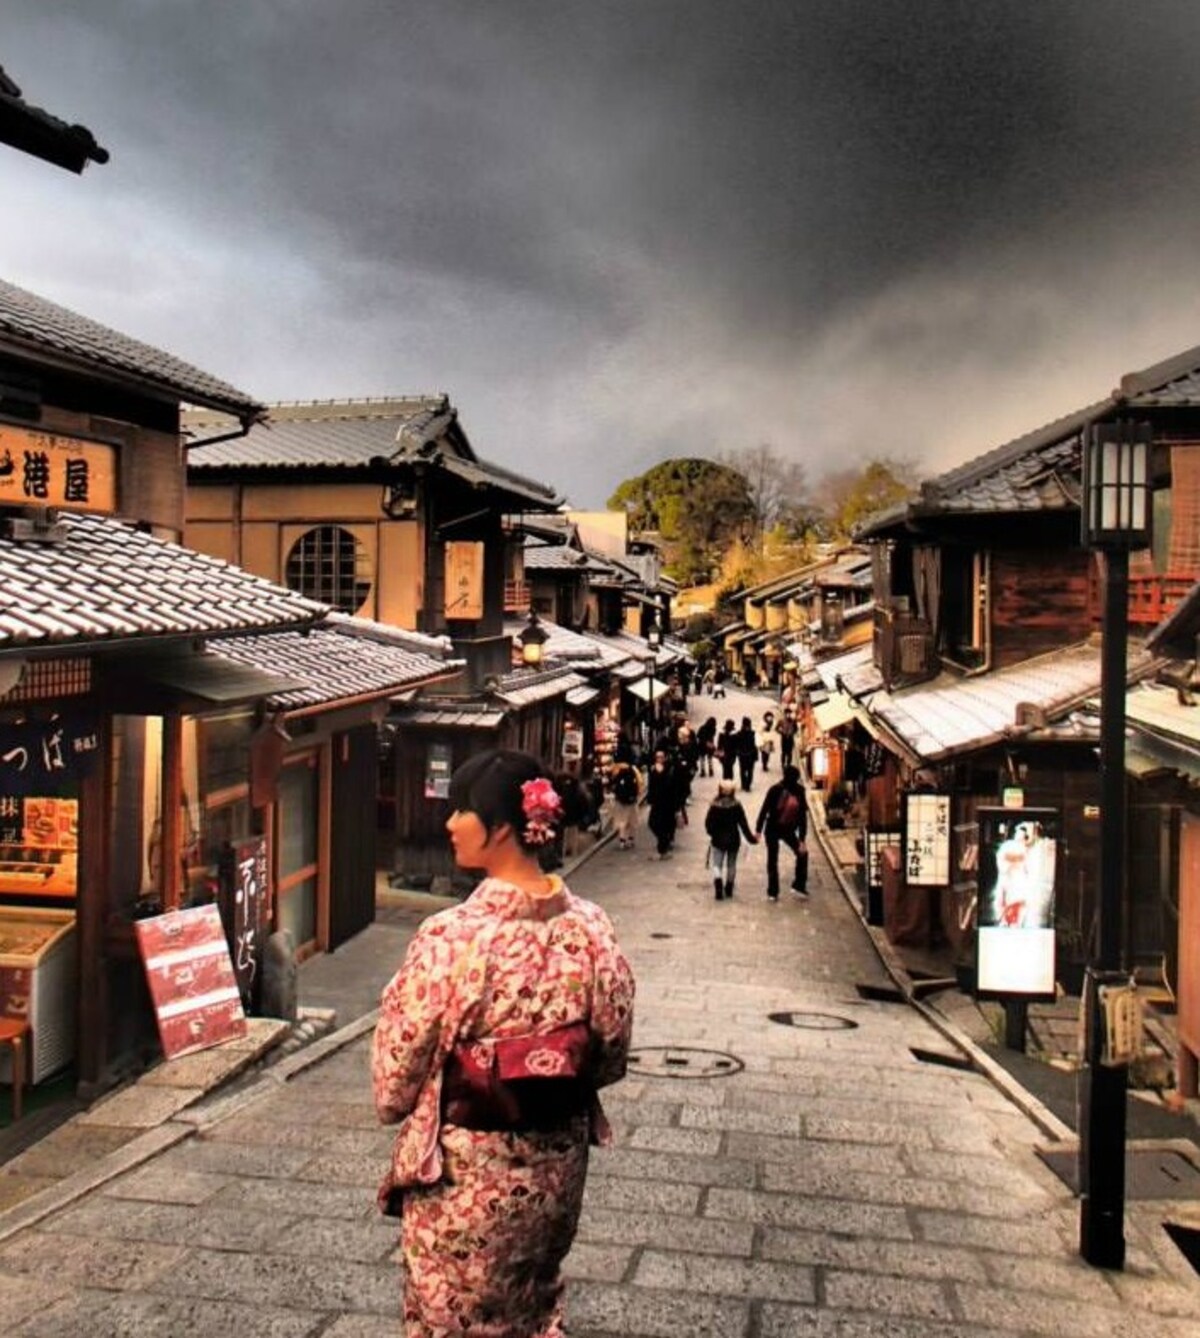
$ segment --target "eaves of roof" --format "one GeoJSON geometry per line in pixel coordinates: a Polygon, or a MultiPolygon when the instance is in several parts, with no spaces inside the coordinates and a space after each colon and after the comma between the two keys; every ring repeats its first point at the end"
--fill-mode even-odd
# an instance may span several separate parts
{"type": "Polygon", "coordinates": [[[190,402],[228,413],[243,424],[260,419],[265,406],[225,382],[161,350],[120,333],[17,286],[0,279],[0,343],[21,356],[62,365],[94,377],[133,382],[148,393],[156,392],[175,403],[190,402]]]}
{"type": "Polygon", "coordinates": [[[0,589],[5,593],[0,612],[0,652],[38,653],[97,646],[114,647],[206,636],[221,637],[242,633],[312,626],[326,613],[325,607],[213,557],[167,542],[114,518],[64,512],[59,517],[60,538],[46,542],[0,537],[0,589]]]}
{"type": "Polygon", "coordinates": [[[21,90],[0,67],[0,141],[32,156],[76,173],[81,173],[89,161],[104,165],[109,159],[108,151],[100,146],[91,131],[82,125],[71,124],[23,100],[21,90]]]}

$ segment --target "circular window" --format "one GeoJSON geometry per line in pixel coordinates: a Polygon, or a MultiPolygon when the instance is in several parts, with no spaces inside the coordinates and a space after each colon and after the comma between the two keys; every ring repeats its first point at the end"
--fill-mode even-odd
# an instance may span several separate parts
{"type": "Polygon", "coordinates": [[[288,587],[311,599],[348,614],[355,614],[370,594],[372,579],[370,559],[362,543],[347,528],[332,525],[314,527],[298,538],[288,554],[285,565],[285,580],[288,587]]]}

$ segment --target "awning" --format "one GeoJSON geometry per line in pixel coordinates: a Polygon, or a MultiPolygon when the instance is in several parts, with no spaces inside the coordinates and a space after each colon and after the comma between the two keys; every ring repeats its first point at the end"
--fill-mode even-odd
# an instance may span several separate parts
{"type": "Polygon", "coordinates": [[[600,689],[589,686],[579,686],[573,688],[565,694],[565,700],[570,706],[580,707],[588,705],[600,695],[600,689]]]}
{"type": "Polygon", "coordinates": [[[644,678],[635,682],[627,682],[623,684],[624,688],[643,701],[653,701],[659,699],[670,691],[669,685],[658,679],[644,678]]]}
{"type": "Polygon", "coordinates": [[[855,719],[856,715],[853,704],[847,697],[839,693],[814,707],[814,718],[821,731],[826,733],[855,719]]]}
{"type": "Polygon", "coordinates": [[[157,714],[165,707],[220,706],[251,702],[307,687],[305,680],[269,672],[214,654],[201,654],[184,657],[140,657],[135,665],[128,658],[114,659],[104,668],[112,675],[106,699],[120,698],[123,708],[132,713],[157,714]]]}

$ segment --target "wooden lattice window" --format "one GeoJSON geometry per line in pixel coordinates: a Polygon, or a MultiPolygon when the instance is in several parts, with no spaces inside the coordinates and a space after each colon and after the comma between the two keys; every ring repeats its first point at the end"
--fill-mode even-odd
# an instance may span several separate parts
{"type": "Polygon", "coordinates": [[[92,689],[92,660],[85,658],[64,658],[30,662],[26,667],[20,682],[10,693],[3,697],[5,704],[38,701],[86,694],[92,689]]]}
{"type": "Polygon", "coordinates": [[[312,528],[298,538],[289,552],[285,566],[285,580],[288,587],[309,598],[349,614],[356,613],[370,594],[372,577],[370,556],[365,547],[351,531],[341,526],[326,525],[312,528]]]}

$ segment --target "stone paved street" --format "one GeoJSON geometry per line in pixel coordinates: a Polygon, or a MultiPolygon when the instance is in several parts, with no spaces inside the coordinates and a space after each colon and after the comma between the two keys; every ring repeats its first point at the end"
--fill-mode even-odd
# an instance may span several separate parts
{"type": "MultiPolygon", "coordinates": [[[[636,1053],[630,1076],[607,1096],[617,1144],[594,1155],[581,1230],[568,1266],[571,1334],[767,1338],[1054,1334],[1058,1338],[1145,1332],[1168,1338],[1193,1338],[1200,1329],[1200,1281],[1160,1228],[1167,1206],[1138,1203],[1127,1212],[1128,1268],[1122,1275],[1092,1271],[1075,1256],[1077,1203],[1033,1152],[1042,1133],[982,1075],[915,1058],[913,1049],[950,1056],[949,1042],[908,1005],[867,1000],[854,987],[886,979],[869,939],[814,845],[811,901],[765,902],[763,850],[745,853],[734,901],[715,903],[704,866],[703,810],[716,782],[703,779],[672,859],[654,861],[644,828],[632,853],[606,845],[573,875],[572,886],[610,911],[638,974],[636,1053]]],[[[399,1333],[394,1228],[374,1214],[373,1197],[390,1136],[376,1127],[367,1084],[368,1031],[316,1063],[241,1096],[216,1093],[198,1107],[196,1133],[0,1243],[0,1328],[14,1338],[137,1336],[381,1338],[399,1333]]],[[[752,823],[766,782],[758,778],[747,805],[752,823]]]]}

